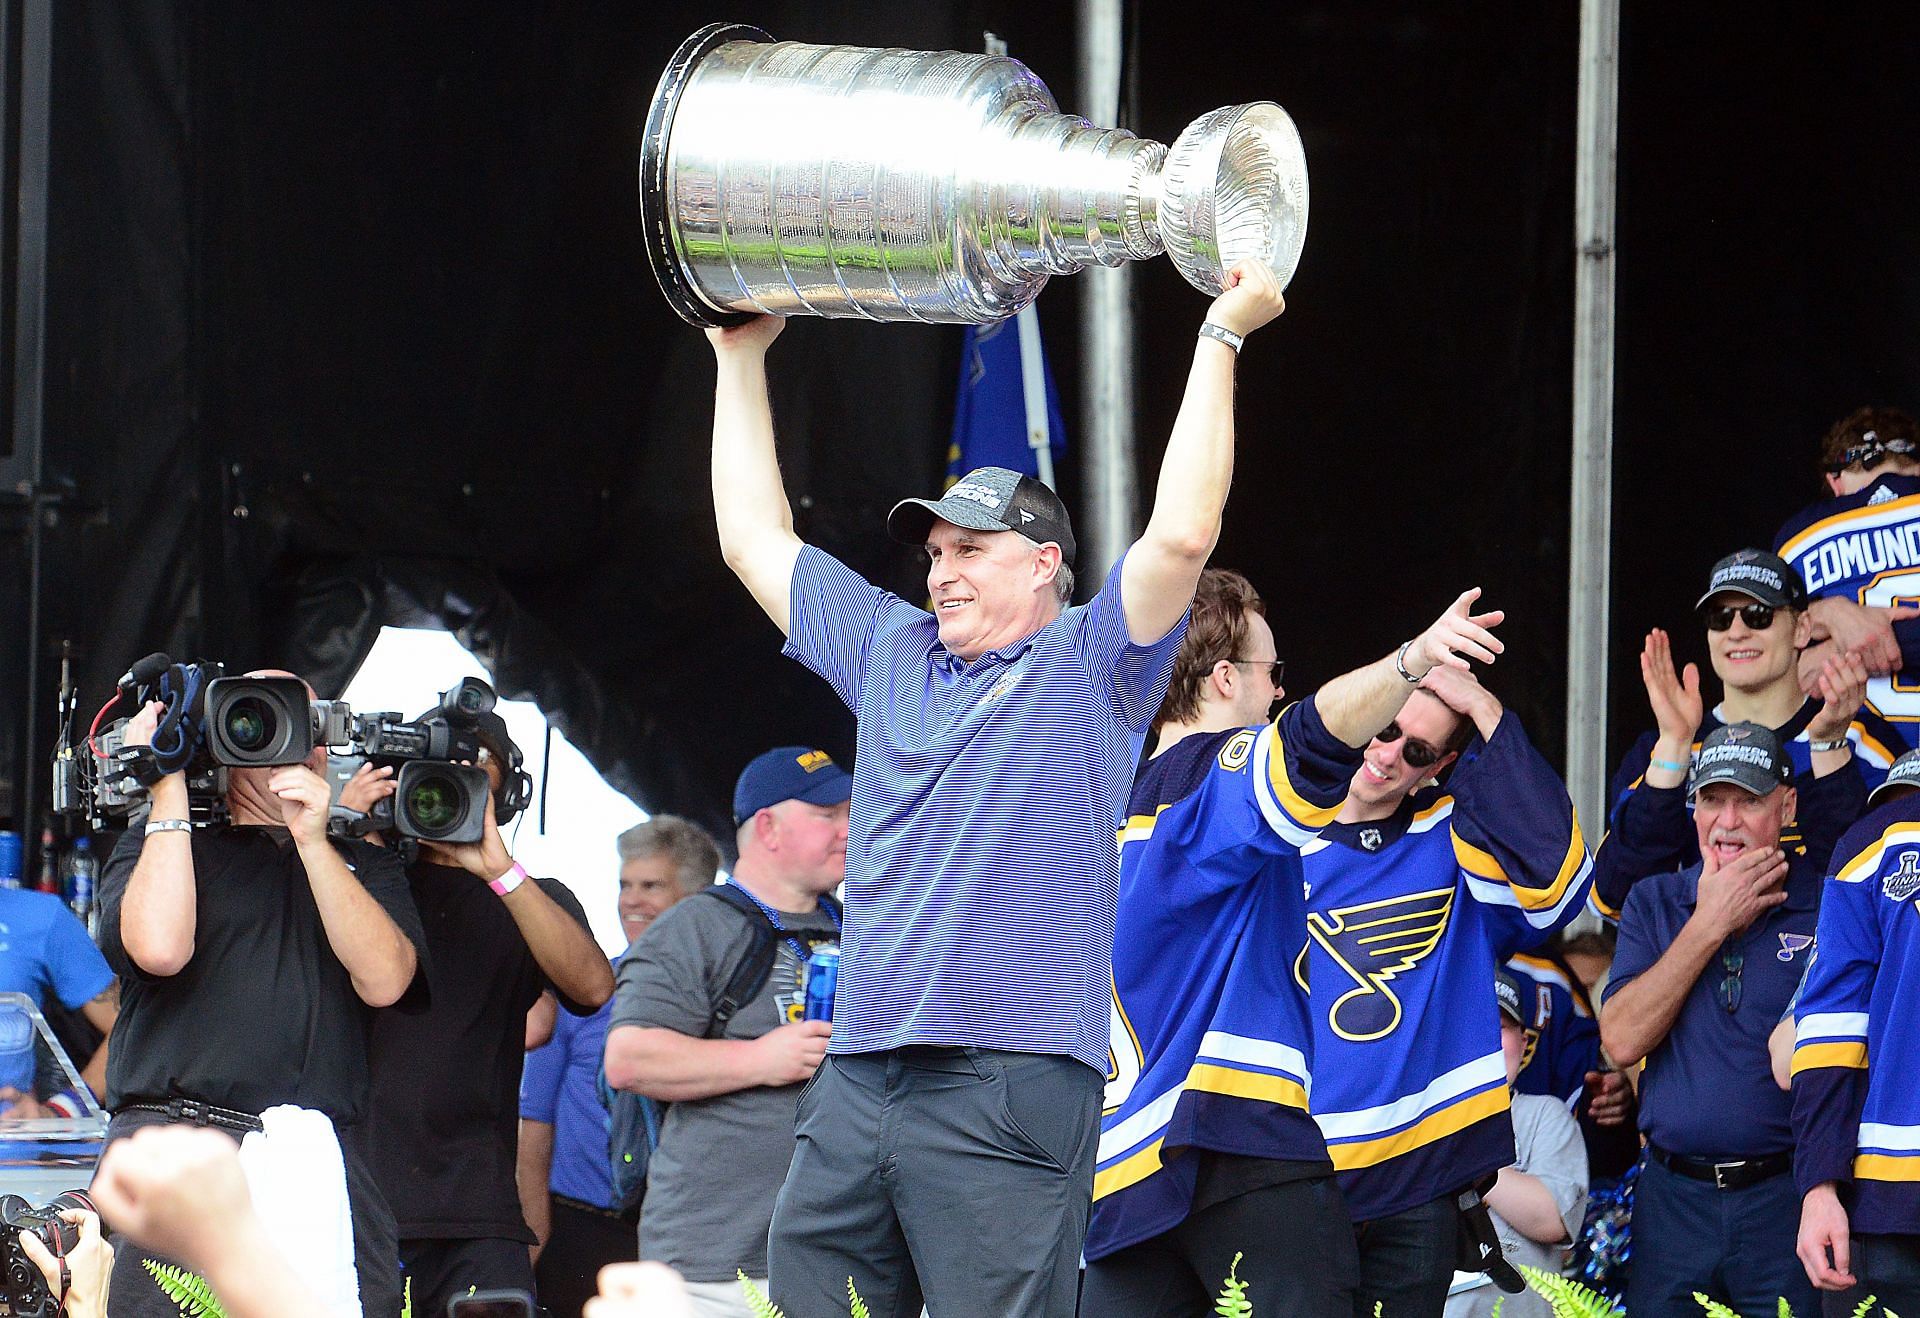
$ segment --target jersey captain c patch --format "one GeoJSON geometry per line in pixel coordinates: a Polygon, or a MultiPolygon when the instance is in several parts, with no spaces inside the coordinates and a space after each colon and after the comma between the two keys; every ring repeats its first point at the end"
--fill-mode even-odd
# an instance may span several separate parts
{"type": "MultiPolygon", "coordinates": [[[[1316,944],[1354,981],[1354,987],[1341,994],[1329,1008],[1328,1023],[1336,1035],[1349,1041],[1364,1042],[1388,1036],[1402,1021],[1402,1004],[1391,988],[1393,979],[1412,970],[1436,948],[1447,927],[1456,889],[1451,886],[1307,915],[1310,944],[1316,944]]],[[[1296,976],[1304,987],[1307,982],[1304,962],[1312,947],[1307,947],[1296,963],[1296,976]]]]}

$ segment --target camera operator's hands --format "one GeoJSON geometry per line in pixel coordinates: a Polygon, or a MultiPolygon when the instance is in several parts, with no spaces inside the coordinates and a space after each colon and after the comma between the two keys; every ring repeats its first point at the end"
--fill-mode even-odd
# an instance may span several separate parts
{"type": "Polygon", "coordinates": [[[123,735],[123,744],[129,746],[150,746],[159,720],[165,708],[164,703],[156,700],[147,702],[128,722],[123,735]]]}
{"type": "Polygon", "coordinates": [[[489,882],[504,876],[515,862],[504,842],[496,823],[493,792],[489,789],[483,819],[483,838],[477,843],[448,844],[422,842],[422,849],[437,861],[464,869],[484,881],[489,882]]]}
{"type": "Polygon", "coordinates": [[[370,811],[377,803],[392,796],[397,789],[394,767],[363,764],[342,788],[339,803],[342,807],[363,813],[370,811]]]}
{"type": "Polygon", "coordinates": [[[78,1228],[77,1244],[64,1256],[68,1278],[63,1286],[61,1274],[61,1260],[55,1258],[35,1231],[23,1231],[20,1236],[21,1247],[46,1281],[49,1293],[61,1304],[60,1312],[67,1318],[106,1318],[108,1289],[114,1257],[114,1250],[102,1237],[97,1215],[82,1210],[68,1209],[58,1213],[62,1220],[78,1228]]]}
{"type": "Polygon", "coordinates": [[[268,789],[279,799],[282,819],[297,844],[308,845],[325,842],[331,801],[331,790],[325,779],[311,768],[302,764],[280,766],[272,771],[267,782],[268,789]]]}
{"type": "Polygon", "coordinates": [[[794,1022],[780,1026],[753,1041],[762,1062],[760,1083],[771,1088],[801,1083],[811,1078],[824,1059],[831,1028],[829,1022],[815,1020],[794,1022]]]}

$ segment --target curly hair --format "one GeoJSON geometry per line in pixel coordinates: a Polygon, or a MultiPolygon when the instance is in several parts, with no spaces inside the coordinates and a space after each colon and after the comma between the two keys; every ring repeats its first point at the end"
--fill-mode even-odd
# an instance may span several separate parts
{"type": "Polygon", "coordinates": [[[1199,713],[1205,688],[1213,669],[1221,660],[1239,657],[1248,635],[1247,613],[1265,616],[1264,602],[1247,578],[1233,569],[1206,569],[1200,576],[1186,633],[1173,664],[1168,691],[1153,721],[1154,728],[1188,721],[1199,713]]]}
{"type": "Polygon", "coordinates": [[[686,818],[660,813],[619,834],[616,845],[622,864],[630,860],[660,855],[668,857],[675,863],[679,885],[683,893],[692,893],[714,882],[721,860],[719,847],[707,831],[686,818]]]}
{"type": "MultiPolygon", "coordinates": [[[[1920,451],[1920,424],[1907,412],[1894,408],[1861,407],[1832,425],[1821,440],[1820,463],[1822,471],[1830,471],[1844,464],[1849,450],[1868,442],[1865,438],[1870,432],[1882,443],[1903,439],[1920,451]]],[[[1920,452],[1898,455],[1909,463],[1920,461],[1920,452]]]]}

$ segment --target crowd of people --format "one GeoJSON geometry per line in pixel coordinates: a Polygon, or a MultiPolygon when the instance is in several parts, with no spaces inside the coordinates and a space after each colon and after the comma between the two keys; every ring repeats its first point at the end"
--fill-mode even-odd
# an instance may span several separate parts
{"type": "MultiPolygon", "coordinates": [[[[524,1291],[555,1315],[748,1315],[750,1285],[796,1318],[846,1314],[852,1289],[884,1318],[1176,1318],[1207,1313],[1230,1275],[1262,1315],[1409,1318],[1548,1314],[1515,1265],[1583,1276],[1620,1294],[1635,1318],[1698,1313],[1697,1291],[1746,1316],[1879,1301],[1920,1313],[1920,1053],[1898,1026],[1920,868],[1920,683],[1919,427],[1901,412],[1861,410],[1825,438],[1826,494],[1773,539],[1715,562],[1695,607],[1697,632],[1654,630],[1641,654],[1650,723],[1616,773],[1598,846],[1499,689],[1504,615],[1469,588],[1395,651],[1290,700],[1280,652],[1293,632],[1242,574],[1209,566],[1232,478],[1234,372],[1244,342],[1283,310],[1271,272],[1247,262],[1208,310],[1145,529],[1084,605],[1073,607],[1076,542],[1064,503],[1042,482],[994,467],[891,510],[887,533],[928,553],[927,608],[884,592],[797,536],[779,473],[765,369],[779,319],[715,331],[714,495],[722,552],[753,598],[858,719],[852,765],[807,746],[773,748],[742,768],[733,799],[735,863],[694,823],[658,815],[617,840],[623,954],[609,962],[565,884],[525,874],[502,831],[528,799],[518,751],[496,718],[480,734],[492,793],[482,841],[412,853],[328,833],[329,811],[392,793],[391,775],[368,768],[335,793],[322,762],[231,771],[228,825],[196,827],[180,775],[162,778],[102,874],[98,950],[45,931],[46,968],[6,961],[10,986],[84,1010],[101,1026],[109,1145],[93,1189],[115,1250],[84,1211],[70,1257],[28,1246],[70,1314],[176,1315],[157,1268],[197,1269],[233,1314],[437,1314],[474,1292],[524,1291]],[[841,957],[830,1022],[809,1011],[809,968],[828,947],[841,957]],[[1721,692],[1712,707],[1676,649],[1703,644],[1721,692]]],[[[130,745],[155,735],[154,706],[128,724],[130,745]]]]}

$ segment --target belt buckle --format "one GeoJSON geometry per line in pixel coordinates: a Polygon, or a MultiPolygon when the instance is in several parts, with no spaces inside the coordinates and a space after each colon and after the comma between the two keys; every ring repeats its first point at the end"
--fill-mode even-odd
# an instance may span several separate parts
{"type": "Polygon", "coordinates": [[[210,1115],[205,1105],[195,1100],[187,1099],[176,1099],[169,1103],[170,1113],[174,1120],[188,1122],[197,1126],[206,1126],[210,1120],[210,1115]]]}
{"type": "Polygon", "coordinates": [[[1713,1164],[1714,1181],[1717,1189],[1724,1190],[1731,1188],[1726,1179],[1728,1172],[1735,1170],[1745,1165],[1743,1162],[1713,1164]]]}

